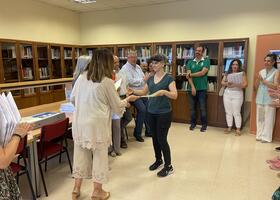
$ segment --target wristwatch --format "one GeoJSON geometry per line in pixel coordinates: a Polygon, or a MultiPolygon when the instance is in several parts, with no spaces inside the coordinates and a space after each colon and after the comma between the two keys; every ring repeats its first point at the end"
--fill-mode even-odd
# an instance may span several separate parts
{"type": "Polygon", "coordinates": [[[11,136],[15,136],[20,138],[21,140],[22,138],[23,137],[19,134],[15,133],[11,136]]]}

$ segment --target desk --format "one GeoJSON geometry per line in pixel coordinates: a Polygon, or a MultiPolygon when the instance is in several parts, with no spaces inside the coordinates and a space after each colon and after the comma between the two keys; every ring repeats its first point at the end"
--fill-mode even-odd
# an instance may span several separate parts
{"type": "MultiPolygon", "coordinates": [[[[40,175],[38,159],[37,143],[36,141],[38,137],[39,137],[41,133],[41,129],[36,129],[32,131],[31,131],[29,135],[28,136],[28,145],[29,149],[28,153],[29,161],[29,170],[31,175],[32,183],[34,189],[37,195],[37,197],[40,196],[40,183],[41,179],[40,175]]],[[[62,102],[57,102],[49,104],[46,104],[38,106],[23,109],[19,110],[22,117],[25,117],[33,115],[38,113],[45,112],[59,112],[59,109],[61,104],[67,102],[65,101],[60,101],[62,102]]],[[[71,122],[71,118],[72,117],[66,116],[70,118],[69,122],[70,120],[71,122]]]]}

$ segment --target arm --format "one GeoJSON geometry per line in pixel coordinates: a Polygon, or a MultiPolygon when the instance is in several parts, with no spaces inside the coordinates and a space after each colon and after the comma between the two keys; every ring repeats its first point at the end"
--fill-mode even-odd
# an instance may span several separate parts
{"type": "Polygon", "coordinates": [[[208,72],[208,68],[204,67],[203,68],[201,71],[195,73],[191,73],[190,76],[191,77],[199,77],[203,76],[208,72]]]}
{"type": "Polygon", "coordinates": [[[273,83],[270,83],[270,82],[266,80],[262,80],[262,83],[268,87],[268,88],[276,90],[278,85],[279,85],[279,72],[278,69],[275,73],[274,79],[273,83]]]}
{"type": "Polygon", "coordinates": [[[262,78],[258,73],[257,75],[257,79],[255,81],[254,86],[254,90],[257,91],[260,83],[262,79],[262,78]]]}
{"type": "MultiPolygon", "coordinates": [[[[20,141],[20,137],[14,135],[9,142],[4,148],[0,147],[0,169],[4,169],[8,167],[14,158],[15,155],[20,141]]],[[[32,127],[33,126],[27,123],[20,123],[22,124],[18,124],[14,132],[14,134],[17,134],[21,136],[22,139],[28,132],[32,127]]]]}
{"type": "Polygon", "coordinates": [[[138,96],[143,96],[148,94],[148,87],[146,83],[144,87],[142,90],[137,90],[129,89],[129,92],[130,94],[134,94],[138,96]]]}
{"type": "Polygon", "coordinates": [[[228,85],[227,78],[226,76],[228,75],[224,75],[222,80],[221,85],[225,87],[228,85]]]}
{"type": "Polygon", "coordinates": [[[169,84],[168,89],[169,87],[169,91],[167,90],[160,90],[154,93],[153,95],[157,97],[160,96],[165,96],[171,99],[175,99],[173,100],[177,99],[178,94],[177,91],[175,83],[175,81],[173,81],[169,84]]]}
{"type": "Polygon", "coordinates": [[[188,75],[191,74],[191,70],[188,70],[187,73],[186,78],[187,78],[190,85],[191,85],[192,95],[195,96],[196,94],[196,88],[195,88],[192,78],[188,75]]]}

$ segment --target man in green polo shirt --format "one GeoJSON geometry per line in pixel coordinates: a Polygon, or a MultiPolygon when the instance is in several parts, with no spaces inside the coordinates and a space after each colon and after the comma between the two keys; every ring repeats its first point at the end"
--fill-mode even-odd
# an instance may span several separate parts
{"type": "Polygon", "coordinates": [[[187,74],[186,76],[189,82],[188,87],[188,93],[190,104],[191,120],[191,124],[189,128],[191,130],[193,130],[196,126],[196,107],[198,101],[201,115],[201,122],[202,126],[200,130],[201,132],[205,132],[207,128],[207,123],[206,102],[208,79],[207,75],[210,67],[210,62],[208,58],[203,58],[204,47],[200,45],[196,48],[195,53],[195,59],[191,60],[187,63],[186,70],[187,68],[187,74]]]}

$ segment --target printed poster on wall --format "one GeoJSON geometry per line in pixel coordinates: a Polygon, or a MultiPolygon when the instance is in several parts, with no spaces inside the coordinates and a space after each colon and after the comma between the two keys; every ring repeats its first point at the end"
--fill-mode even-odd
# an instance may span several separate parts
{"type": "Polygon", "coordinates": [[[270,53],[276,54],[277,56],[277,67],[280,71],[280,50],[270,50],[270,53]]]}

